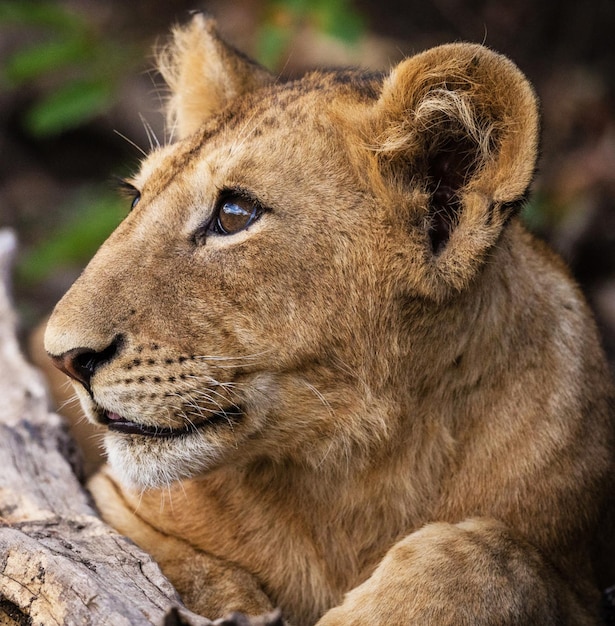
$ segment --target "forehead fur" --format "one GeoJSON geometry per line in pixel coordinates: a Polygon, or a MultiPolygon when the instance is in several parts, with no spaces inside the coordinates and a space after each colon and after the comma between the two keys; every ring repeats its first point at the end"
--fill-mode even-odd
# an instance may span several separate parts
{"type": "MultiPolygon", "coordinates": [[[[301,135],[301,129],[313,128],[315,121],[326,117],[341,107],[345,109],[357,105],[374,103],[379,96],[383,75],[377,73],[354,70],[312,72],[298,79],[265,85],[251,92],[239,95],[227,104],[222,111],[208,119],[192,134],[182,141],[154,151],[143,164],[141,171],[135,178],[136,185],[143,190],[146,186],[155,193],[159,193],[168,186],[178,173],[185,171],[194,161],[203,157],[203,152],[218,139],[242,143],[249,137],[254,140],[271,132],[274,138],[276,131],[285,133],[292,129],[293,134],[301,135]]],[[[237,143],[231,145],[237,147],[237,143]]]]}
{"type": "Polygon", "coordinates": [[[301,206],[309,206],[298,191],[315,199],[327,193],[354,193],[353,204],[364,191],[373,206],[387,207],[390,215],[404,216],[403,223],[415,226],[416,247],[408,244],[409,262],[417,265],[421,290],[439,298],[464,288],[523,201],[535,170],[538,136],[538,115],[534,91],[517,67],[506,58],[478,44],[454,44],[437,47],[400,62],[388,76],[352,70],[311,72],[295,80],[281,81],[221,40],[210,20],[197,15],[187,26],[177,29],[160,68],[171,90],[168,113],[180,139],[175,148],[154,158],[155,168],[146,163],[145,171],[154,172],[144,183],[155,194],[168,187],[177,176],[201,189],[205,181],[221,186],[255,182],[257,195],[264,193],[288,206],[294,198],[301,206]],[[200,162],[216,171],[220,176],[189,178],[200,162]]]}

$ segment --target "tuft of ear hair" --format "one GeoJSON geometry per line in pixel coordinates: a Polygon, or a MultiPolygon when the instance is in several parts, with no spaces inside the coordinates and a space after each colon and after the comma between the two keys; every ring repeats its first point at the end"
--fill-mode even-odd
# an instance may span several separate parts
{"type": "Polygon", "coordinates": [[[386,79],[376,108],[375,137],[381,172],[390,185],[396,186],[401,194],[418,188],[426,197],[425,231],[431,254],[432,282],[457,290],[463,289],[476,271],[488,249],[495,244],[504,226],[522,205],[535,171],[538,147],[539,125],[537,99],[529,83],[518,68],[508,59],[478,44],[450,44],[431,49],[401,62],[386,79]]]}
{"type": "Polygon", "coordinates": [[[237,50],[218,35],[214,19],[202,13],[195,13],[189,23],[174,28],[170,42],[160,50],[157,56],[158,68],[169,88],[170,94],[166,107],[168,129],[174,138],[182,139],[193,133],[208,119],[220,112],[231,102],[242,95],[274,82],[274,76],[261,66],[237,50]]]}

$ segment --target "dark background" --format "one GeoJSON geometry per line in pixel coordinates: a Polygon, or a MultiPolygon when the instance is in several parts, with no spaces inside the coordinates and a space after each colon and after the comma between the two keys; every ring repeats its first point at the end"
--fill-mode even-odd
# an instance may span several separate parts
{"type": "Polygon", "coordinates": [[[18,22],[6,8],[10,3],[0,1],[0,226],[9,226],[18,232],[20,249],[15,285],[19,315],[24,334],[48,312],[120,216],[94,227],[100,197],[102,215],[111,215],[108,180],[137,168],[140,152],[117,132],[146,150],[149,144],[143,118],[160,139],[165,135],[160,112],[161,88],[150,68],[152,45],[164,37],[173,21],[186,19],[188,9],[206,9],[215,15],[225,36],[243,50],[268,61],[271,68],[293,74],[307,66],[356,64],[385,70],[404,56],[439,43],[459,40],[481,42],[511,57],[534,83],[543,105],[543,151],[533,199],[526,213],[528,224],[566,258],[597,314],[611,362],[615,364],[615,46],[611,43],[615,28],[614,0],[513,0],[505,3],[492,0],[409,0],[303,1],[218,0],[209,2],[160,0],[44,2],[30,3],[33,7],[51,5],[79,17],[97,55],[90,70],[82,62],[61,64],[26,81],[10,80],[4,71],[23,50],[50,39],[50,24],[18,22]],[[69,77],[80,74],[108,73],[114,90],[110,103],[99,112],[50,133],[33,131],[27,117],[33,106],[56,92],[69,77]],[[286,38],[272,57],[263,52],[282,33],[286,38]],[[123,53],[125,61],[115,61],[115,51],[123,53]]]}

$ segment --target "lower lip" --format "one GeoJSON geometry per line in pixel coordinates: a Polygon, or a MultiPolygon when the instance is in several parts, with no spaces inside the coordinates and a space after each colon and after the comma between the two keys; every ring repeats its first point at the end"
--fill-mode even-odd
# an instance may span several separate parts
{"type": "Polygon", "coordinates": [[[102,422],[105,425],[112,431],[124,434],[132,434],[157,438],[172,438],[190,435],[201,429],[224,423],[225,424],[233,424],[240,420],[243,415],[243,411],[238,407],[230,407],[229,409],[212,414],[207,420],[194,425],[179,429],[163,427],[148,426],[131,422],[112,412],[106,412],[103,417],[102,422]]]}

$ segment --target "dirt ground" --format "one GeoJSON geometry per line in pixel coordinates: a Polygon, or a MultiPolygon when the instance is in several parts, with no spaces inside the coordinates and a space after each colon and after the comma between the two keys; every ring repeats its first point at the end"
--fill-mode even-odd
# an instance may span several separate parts
{"type": "MultiPolygon", "coordinates": [[[[364,64],[383,70],[403,56],[443,42],[461,40],[482,42],[510,56],[533,82],[543,103],[543,153],[527,221],[565,257],[595,310],[611,363],[615,362],[615,47],[610,43],[615,26],[615,3],[611,0],[591,0],[581,3],[574,0],[513,0],[509,2],[489,0],[359,0],[352,5],[364,16],[365,32],[358,45],[350,51],[311,28],[303,29],[289,47],[283,70],[293,74],[312,64],[364,64]]],[[[150,74],[143,72],[149,61],[129,67],[114,108],[85,125],[54,137],[35,139],[24,128],[23,113],[46,86],[29,85],[19,89],[0,88],[0,224],[17,230],[23,255],[28,255],[83,209],[76,200],[81,190],[103,183],[112,175],[136,167],[138,153],[120,134],[139,145],[148,145],[142,116],[160,137],[164,132],[156,87],[150,74]]],[[[271,4],[252,0],[192,2],[166,0],[100,3],[93,0],[75,0],[58,3],[87,16],[100,32],[148,50],[174,20],[184,19],[188,8],[205,8],[217,17],[224,35],[247,52],[254,51],[257,31],[272,10],[271,4]]],[[[15,283],[20,319],[25,333],[49,310],[81,270],[78,264],[58,268],[40,281],[15,283]]],[[[0,67],[29,35],[25,30],[0,24],[0,67]]]]}

